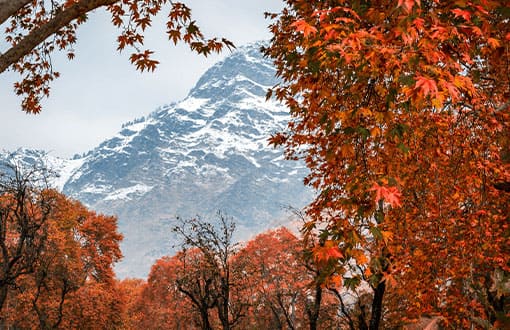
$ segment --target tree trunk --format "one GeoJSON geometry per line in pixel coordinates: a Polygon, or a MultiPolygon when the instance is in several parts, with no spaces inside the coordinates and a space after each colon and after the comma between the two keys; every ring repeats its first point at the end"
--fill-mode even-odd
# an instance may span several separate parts
{"type": "MultiPolygon", "coordinates": [[[[1,312],[7,297],[8,289],[8,288],[7,284],[3,284],[0,288],[0,312],[1,312]]],[[[2,313],[0,313],[0,323],[2,320],[2,316],[1,318],[2,313]]]]}
{"type": "Polygon", "coordinates": [[[208,308],[206,307],[200,309],[200,313],[202,321],[202,330],[212,330],[212,327],[211,327],[208,315],[208,308]]]}
{"type": "Polygon", "coordinates": [[[309,329],[312,330],[316,330],[317,328],[318,321],[322,296],[322,289],[320,285],[316,285],[315,290],[315,300],[312,306],[308,308],[307,313],[308,311],[309,319],[309,329]]]}
{"type": "Polygon", "coordinates": [[[227,269],[226,273],[226,277],[220,279],[220,286],[221,298],[218,303],[218,315],[222,324],[222,330],[230,330],[229,315],[229,298],[230,293],[229,282],[229,270],[227,269]]]}
{"type": "Polygon", "coordinates": [[[32,1],[30,0],[0,0],[0,24],[4,23],[7,19],[13,15],[19,10],[26,5],[32,1]]]}
{"type": "Polygon", "coordinates": [[[374,297],[372,303],[372,312],[370,321],[369,326],[369,330],[379,330],[380,322],[382,314],[382,306],[383,298],[385,291],[385,282],[383,279],[377,286],[374,291],[374,297]]]}

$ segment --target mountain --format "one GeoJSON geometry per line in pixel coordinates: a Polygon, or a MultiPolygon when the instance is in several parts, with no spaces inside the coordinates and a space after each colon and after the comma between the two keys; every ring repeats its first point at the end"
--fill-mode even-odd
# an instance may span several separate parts
{"type": "MultiPolygon", "coordinates": [[[[311,199],[311,192],[301,183],[307,172],[303,164],[284,160],[282,151],[268,146],[267,140],[270,134],[284,129],[289,119],[288,109],[272,100],[265,101],[266,90],[276,84],[275,70],[270,61],[259,53],[260,43],[255,43],[241,48],[206,71],[185,99],[162,107],[147,116],[124,124],[120,132],[83,156],[68,161],[45,156],[61,175],[55,184],[66,194],[79,200],[95,210],[118,216],[120,229],[125,238],[122,247],[125,258],[116,268],[119,277],[134,276],[146,276],[154,260],[163,255],[171,253],[176,242],[169,231],[176,216],[189,217],[199,214],[212,219],[216,210],[221,210],[234,217],[238,224],[239,239],[248,239],[251,235],[288,222],[285,206],[302,207],[311,199]]],[[[20,157],[27,156],[38,151],[19,150],[20,157]]]]}
{"type": "Polygon", "coordinates": [[[83,163],[85,159],[77,156],[72,159],[66,159],[54,156],[45,151],[24,148],[20,148],[14,151],[0,150],[0,162],[10,163],[22,168],[43,167],[50,170],[47,174],[49,180],[48,184],[57,189],[62,191],[65,184],[74,171],[76,171],[83,163]]]}

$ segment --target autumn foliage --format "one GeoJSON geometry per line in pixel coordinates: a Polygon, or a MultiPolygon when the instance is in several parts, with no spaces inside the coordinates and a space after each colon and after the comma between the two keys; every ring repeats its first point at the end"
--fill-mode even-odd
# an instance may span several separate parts
{"type": "Polygon", "coordinates": [[[123,305],[120,293],[116,288],[112,265],[121,258],[119,243],[122,237],[117,231],[116,219],[91,212],[78,202],[69,199],[55,191],[46,189],[40,190],[34,184],[32,172],[29,177],[16,169],[17,178],[11,180],[19,185],[10,185],[11,189],[5,189],[9,186],[4,183],[0,197],[1,230],[0,275],[0,289],[2,294],[0,308],[0,324],[2,328],[30,328],[51,329],[89,328],[92,323],[103,329],[111,326],[120,325],[123,305]]]}
{"type": "Polygon", "coordinates": [[[320,193],[306,211],[309,218],[305,230],[319,229],[339,250],[319,251],[318,258],[337,257],[336,274],[343,276],[345,289],[356,290],[366,283],[373,293],[369,322],[364,326],[374,330],[380,327],[385,309],[404,322],[424,314],[443,316],[448,327],[461,328],[499,326],[508,321],[509,231],[509,194],[504,188],[510,180],[508,152],[510,96],[510,8],[507,1],[320,1],[288,0],[282,12],[271,16],[276,20],[271,28],[274,37],[264,53],[273,59],[282,82],[271,92],[289,107],[293,118],[286,132],[273,136],[272,143],[284,146],[288,157],[304,159],[311,172],[305,181],[320,193]],[[390,302],[387,294],[388,290],[396,297],[390,302]]]}
{"type": "Polygon", "coordinates": [[[86,22],[89,13],[98,8],[105,7],[111,14],[111,23],[120,30],[117,41],[119,51],[131,49],[130,61],[139,71],[153,71],[159,62],[153,58],[154,51],[144,48],[144,33],[152,25],[154,17],[163,11],[167,16],[166,31],[169,41],[174,44],[182,42],[188,45],[192,51],[206,56],[213,52],[219,52],[225,45],[229,48],[234,47],[232,43],[226,39],[206,38],[191,15],[191,9],[182,3],[165,0],[53,0],[49,1],[39,0],[1,0],[0,5],[0,24],[5,24],[5,49],[0,50],[0,74],[9,68],[19,74],[21,78],[14,86],[16,94],[23,96],[22,109],[29,113],[37,113],[41,111],[41,99],[49,95],[51,82],[61,75],[52,64],[51,57],[56,50],[66,52],[69,59],[73,59],[75,55],[73,46],[77,41],[76,32],[78,27],[86,22]]]}
{"type": "Polygon", "coordinates": [[[179,252],[174,256],[161,258],[153,265],[146,284],[138,287],[125,323],[130,325],[130,329],[178,329],[184,327],[195,329],[329,329],[342,322],[337,313],[338,301],[318,276],[313,266],[306,268],[315,262],[306,258],[304,242],[299,239],[286,228],[280,228],[262,233],[246,243],[228,257],[229,271],[229,282],[222,281],[226,274],[217,273],[222,268],[212,265],[207,259],[207,253],[198,248],[179,252]],[[226,289],[230,292],[229,301],[228,323],[222,321],[221,311],[223,296],[226,289]],[[317,308],[317,314],[313,313],[312,308],[317,308]],[[321,292],[318,296],[317,289],[321,292]]]}
{"type": "MultiPolygon", "coordinates": [[[[263,53],[274,61],[281,82],[267,94],[287,104],[292,116],[286,131],[273,135],[270,143],[284,147],[287,159],[303,159],[310,171],[305,182],[318,192],[303,216],[303,238],[283,229],[265,232],[242,246],[232,241],[233,226],[220,216],[220,228],[193,218],[174,229],[183,239],[182,252],[156,261],[146,282],[131,280],[115,283],[111,266],[120,256],[114,218],[100,216],[50,190],[27,190],[28,195],[4,191],[0,197],[1,219],[0,325],[48,328],[78,328],[97,323],[99,328],[155,329],[188,327],[206,329],[303,329],[337,328],[369,330],[398,328],[426,317],[450,329],[497,329],[510,327],[510,125],[510,7],[507,0],[401,0],[397,1],[287,0],[281,13],[269,15],[273,37],[263,53]]],[[[26,112],[40,112],[39,98],[49,92],[48,84],[55,76],[47,56],[55,49],[71,49],[77,24],[82,24],[89,7],[109,5],[113,24],[120,28],[119,49],[133,47],[131,60],[140,71],[155,69],[151,51],[142,49],[143,33],[164,4],[171,4],[167,32],[172,42],[183,41],[200,54],[218,50],[229,42],[203,39],[186,6],[168,1],[84,1],[58,1],[52,11],[28,1],[4,18],[0,6],[0,24],[9,18],[7,37],[13,48],[0,55],[0,73],[10,66],[24,77],[15,90],[26,97],[23,105],[26,112]],[[54,38],[22,46],[56,17],[78,9],[84,10],[54,30],[54,38]]]]}

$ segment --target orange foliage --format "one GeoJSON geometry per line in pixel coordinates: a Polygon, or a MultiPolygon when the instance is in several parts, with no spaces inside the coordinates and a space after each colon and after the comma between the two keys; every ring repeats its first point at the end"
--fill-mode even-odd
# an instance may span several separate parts
{"type": "Polygon", "coordinates": [[[123,304],[122,325],[123,329],[137,329],[140,323],[143,316],[143,313],[139,306],[139,302],[142,298],[141,297],[143,291],[147,285],[146,281],[139,279],[129,278],[117,282],[118,289],[122,296],[123,304]]]}
{"type": "Polygon", "coordinates": [[[307,272],[299,258],[301,251],[300,242],[292,233],[284,228],[262,233],[249,242],[236,257],[246,265],[245,270],[248,275],[249,284],[250,308],[247,317],[242,323],[244,328],[262,328],[273,329],[285,327],[294,328],[304,326],[305,317],[304,313],[303,302],[306,297],[307,286],[312,281],[307,276],[307,272]]]}
{"type": "Polygon", "coordinates": [[[119,245],[122,236],[117,232],[116,219],[97,214],[88,210],[78,202],[70,200],[55,191],[46,191],[42,193],[51,195],[54,205],[46,223],[47,240],[34,263],[32,272],[20,276],[16,281],[15,289],[9,291],[3,314],[10,316],[4,321],[4,325],[20,328],[75,328],[88,329],[94,324],[101,329],[121,324],[122,300],[114,283],[113,263],[119,260],[121,256],[119,245]]]}
{"type": "Polygon", "coordinates": [[[106,7],[112,16],[112,24],[121,30],[117,40],[119,51],[130,47],[133,52],[130,56],[130,60],[138,71],[153,71],[159,62],[152,57],[153,52],[143,48],[145,30],[150,27],[155,16],[166,8],[168,20],[166,24],[168,38],[175,44],[181,41],[186,44],[195,52],[206,56],[213,52],[218,52],[225,46],[230,48],[235,46],[227,39],[205,38],[191,15],[191,10],[183,3],[164,0],[147,1],[143,0],[53,0],[50,6],[39,1],[14,0],[10,3],[4,1],[0,3],[0,25],[6,23],[5,40],[10,48],[0,51],[0,73],[10,68],[20,74],[21,80],[14,85],[16,94],[24,96],[22,103],[23,110],[29,113],[37,113],[41,111],[40,100],[50,94],[50,82],[59,77],[51,62],[51,56],[54,51],[66,51],[69,59],[73,59],[75,55],[73,47],[77,40],[76,33],[78,26],[86,22],[88,13],[97,8],[106,7]]]}
{"type": "MultiPolygon", "coordinates": [[[[321,296],[318,302],[319,310],[314,329],[330,329],[338,322],[337,311],[337,303],[333,295],[319,285],[316,271],[307,269],[307,263],[303,253],[303,242],[299,240],[287,229],[282,228],[263,233],[251,240],[237,254],[232,254],[229,261],[231,274],[229,287],[231,308],[230,317],[235,320],[229,327],[243,329],[299,329],[310,328],[311,321],[308,313],[314,304],[316,288],[320,288],[321,296]],[[236,318],[236,311],[242,311],[236,318]]],[[[184,327],[195,329],[215,329],[224,328],[217,311],[218,304],[221,293],[216,286],[217,275],[198,248],[181,252],[172,257],[165,257],[155,261],[146,284],[121,282],[125,295],[130,296],[124,323],[126,329],[176,329],[184,327]]]]}
{"type": "MultiPolygon", "coordinates": [[[[324,224],[323,241],[335,241],[340,252],[329,254],[338,261],[336,272],[344,276],[344,285],[353,290],[367,282],[374,293],[369,329],[377,329],[381,321],[386,286],[398,297],[398,306],[389,301],[386,307],[397,318],[415,318],[424,313],[441,315],[450,327],[465,328],[485,322],[494,324],[509,316],[508,291],[495,288],[508,285],[510,271],[509,196],[505,188],[510,181],[510,166],[507,155],[510,117],[510,47],[506,39],[509,33],[509,1],[323,1],[287,0],[285,10],[272,16],[276,20],[271,27],[273,38],[265,53],[274,60],[282,83],[269,92],[289,106],[293,118],[288,127],[288,132],[274,135],[272,143],[285,146],[288,158],[303,158],[312,172],[305,181],[320,192],[308,208],[309,226],[324,224]]],[[[329,255],[319,248],[316,253],[319,260],[329,255]]]]}
{"type": "MultiPolygon", "coordinates": [[[[128,315],[133,325],[132,329],[176,329],[185,325],[191,327],[200,328],[200,316],[193,304],[178,288],[178,279],[183,276],[184,266],[182,262],[183,254],[172,257],[165,257],[158,260],[152,267],[147,282],[135,304],[136,320],[133,320],[133,314],[128,315]]],[[[201,277],[197,277],[198,282],[201,277]]]]}

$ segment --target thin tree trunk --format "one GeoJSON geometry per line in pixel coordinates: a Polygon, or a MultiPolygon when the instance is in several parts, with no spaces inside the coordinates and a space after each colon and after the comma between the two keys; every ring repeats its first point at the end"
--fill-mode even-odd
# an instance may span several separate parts
{"type": "Polygon", "coordinates": [[[374,291],[374,297],[372,303],[372,312],[370,321],[369,326],[369,330],[378,330],[380,325],[380,321],[382,316],[382,304],[386,286],[385,287],[385,282],[383,279],[377,286],[374,291]]]}
{"type": "MultiPolygon", "coordinates": [[[[3,284],[0,288],[0,312],[1,312],[7,297],[8,292],[8,288],[7,284],[3,284]]],[[[0,314],[0,322],[2,319],[1,317],[2,313],[0,313],[0,314]]]]}
{"type": "Polygon", "coordinates": [[[322,296],[322,288],[318,284],[315,288],[315,300],[313,306],[310,307],[312,308],[308,308],[309,322],[309,329],[312,330],[316,330],[317,328],[318,321],[322,296]]]}
{"type": "Polygon", "coordinates": [[[202,321],[202,330],[212,330],[212,327],[211,327],[208,315],[208,308],[206,307],[207,308],[202,308],[200,309],[200,313],[202,321]]]}

